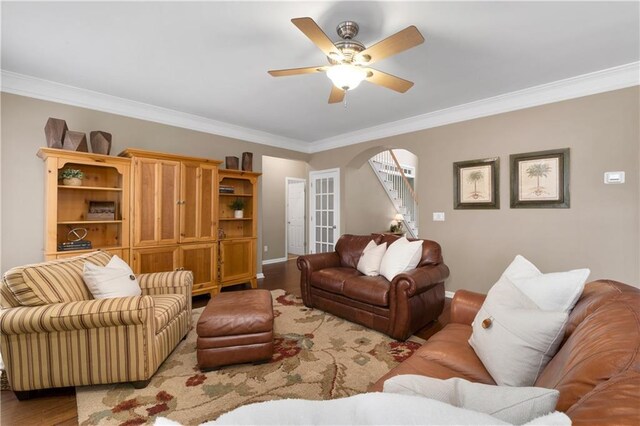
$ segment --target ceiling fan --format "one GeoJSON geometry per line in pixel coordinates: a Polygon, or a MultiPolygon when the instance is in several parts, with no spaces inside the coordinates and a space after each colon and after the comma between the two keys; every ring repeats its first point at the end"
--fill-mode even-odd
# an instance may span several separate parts
{"type": "Polygon", "coordinates": [[[311,17],[293,18],[292,23],[299,29],[326,55],[330,65],[267,71],[270,75],[277,77],[324,72],[333,83],[328,103],[338,103],[343,100],[347,91],[355,89],[364,80],[403,93],[410,89],[414,83],[369,67],[370,64],[414,47],[424,42],[424,38],[415,26],[410,26],[399,32],[367,48],[360,42],[354,39],[360,29],[355,21],[344,21],[337,26],[336,30],[341,39],[334,44],[311,17]]]}

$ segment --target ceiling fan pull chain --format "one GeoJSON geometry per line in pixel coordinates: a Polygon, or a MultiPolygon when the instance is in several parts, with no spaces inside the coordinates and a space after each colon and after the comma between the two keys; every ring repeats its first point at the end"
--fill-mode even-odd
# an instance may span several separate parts
{"type": "Polygon", "coordinates": [[[344,92],[344,107],[346,110],[347,106],[347,96],[348,90],[344,90],[343,88],[344,92]]]}

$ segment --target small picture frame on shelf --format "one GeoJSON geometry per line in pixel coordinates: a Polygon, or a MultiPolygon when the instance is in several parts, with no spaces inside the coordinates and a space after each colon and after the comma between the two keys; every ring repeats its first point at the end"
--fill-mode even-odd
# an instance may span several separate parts
{"type": "Polygon", "coordinates": [[[116,220],[116,203],[113,201],[89,201],[89,207],[87,215],[87,220],[93,221],[104,220],[116,220]]]}
{"type": "Polygon", "coordinates": [[[499,196],[499,157],[491,158],[465,161],[459,162],[454,162],[453,168],[454,178],[454,209],[500,209],[499,196]]]}
{"type": "Polygon", "coordinates": [[[569,148],[550,150],[510,155],[511,208],[570,208],[569,185],[569,148]]]}

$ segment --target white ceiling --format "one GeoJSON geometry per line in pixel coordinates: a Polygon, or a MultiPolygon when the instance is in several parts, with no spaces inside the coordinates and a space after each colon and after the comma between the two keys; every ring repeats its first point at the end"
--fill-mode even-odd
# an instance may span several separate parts
{"type": "Polygon", "coordinates": [[[313,144],[345,134],[487,98],[638,61],[640,57],[639,2],[300,2],[220,2],[198,3],[161,2],[111,3],[2,3],[2,69],[8,71],[194,115],[285,138],[313,144]],[[273,79],[266,70],[326,64],[326,57],[290,22],[290,18],[310,16],[336,41],[335,27],[343,19],[355,20],[360,26],[359,40],[368,46],[408,26],[415,24],[425,37],[426,43],[380,62],[373,67],[415,82],[415,86],[404,95],[365,82],[349,94],[347,110],[341,104],[327,105],[331,82],[322,73],[273,79]]]}

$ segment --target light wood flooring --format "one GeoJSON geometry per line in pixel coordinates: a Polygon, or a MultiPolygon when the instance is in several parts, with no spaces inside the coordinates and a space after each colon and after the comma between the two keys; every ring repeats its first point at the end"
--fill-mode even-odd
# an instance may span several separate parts
{"type": "MultiPolygon", "coordinates": [[[[40,391],[36,397],[27,401],[18,401],[12,391],[2,391],[0,405],[0,424],[4,426],[23,425],[76,425],[78,421],[75,388],[59,388],[40,391]]],[[[259,287],[271,290],[280,289],[300,296],[299,279],[300,275],[294,258],[285,262],[267,265],[263,266],[264,279],[259,280],[259,287]]],[[[449,322],[450,312],[450,300],[446,299],[444,311],[437,322],[416,333],[420,338],[427,339],[438,331],[449,322]]],[[[193,298],[193,308],[205,306],[208,301],[209,297],[205,295],[193,298]]],[[[241,290],[243,286],[236,286],[224,290],[228,291],[241,290]]]]}

